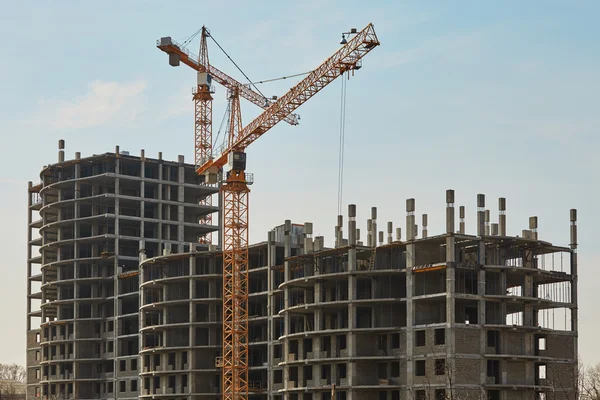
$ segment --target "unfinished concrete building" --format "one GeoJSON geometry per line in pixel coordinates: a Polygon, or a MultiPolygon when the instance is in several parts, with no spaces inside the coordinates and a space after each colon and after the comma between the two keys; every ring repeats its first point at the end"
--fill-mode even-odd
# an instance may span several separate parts
{"type": "Polygon", "coordinates": [[[208,245],[200,245],[198,239],[218,230],[218,226],[206,223],[207,216],[217,211],[219,207],[204,205],[206,197],[216,193],[218,189],[200,184],[193,165],[185,164],[182,155],[177,162],[164,161],[159,153],[158,159],[145,158],[143,149],[139,158],[119,151],[82,158],[78,152],[72,160],[64,160],[64,142],[60,141],[58,163],[45,166],[40,174],[41,183],[29,185],[27,279],[27,398],[60,399],[137,399],[139,366],[139,244],[149,256],[186,251],[192,246],[199,250],[208,250],[208,245]]]}
{"type": "MultiPolygon", "coordinates": [[[[414,198],[407,200],[405,236],[389,222],[386,233],[377,230],[377,209],[367,223],[367,244],[361,243],[355,219],[356,206],[350,205],[346,238],[343,233],[343,217],[338,217],[335,247],[325,249],[322,237],[312,237],[312,225],[296,226],[288,222],[269,233],[267,241],[250,247],[249,354],[251,398],[296,400],[315,399],[423,400],[454,399],[524,400],[573,398],[577,364],[577,241],[576,210],[570,210],[570,247],[561,247],[538,239],[536,216],[529,220],[529,229],[522,230],[519,236],[507,236],[505,199],[499,199],[498,222],[492,224],[483,195],[478,195],[477,234],[465,232],[465,208],[460,206],[458,230],[455,225],[454,191],[446,192],[446,233],[429,237],[427,215],[422,216],[422,234],[418,237],[414,198]]],[[[142,252],[140,286],[141,398],[190,399],[219,398],[220,388],[222,261],[220,252],[193,252],[149,258],[142,252]]]]}

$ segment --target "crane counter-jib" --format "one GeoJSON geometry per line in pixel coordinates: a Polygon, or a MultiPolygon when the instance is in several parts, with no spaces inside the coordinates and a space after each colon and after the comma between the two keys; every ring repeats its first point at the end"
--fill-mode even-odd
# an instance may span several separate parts
{"type": "MultiPolygon", "coordinates": [[[[209,65],[208,72],[215,81],[226,88],[232,90],[237,90],[240,96],[263,109],[267,109],[272,103],[261,94],[256,92],[248,85],[244,85],[212,65],[209,65]]],[[[199,61],[198,57],[191,53],[187,48],[168,37],[164,37],[157,41],[157,47],[161,50],[169,55],[169,62],[171,66],[178,66],[180,62],[199,72],[206,72],[206,66],[199,61]]],[[[291,125],[298,125],[298,118],[294,115],[288,115],[284,120],[291,125]]]]}
{"type": "Polygon", "coordinates": [[[286,117],[330,83],[345,72],[354,69],[365,55],[380,44],[375,33],[373,25],[369,25],[359,32],[341,48],[322,64],[313,71],[252,121],[242,130],[238,140],[213,159],[206,162],[197,169],[197,174],[202,174],[212,169],[219,169],[228,163],[228,154],[234,151],[243,151],[249,145],[286,117]]]}

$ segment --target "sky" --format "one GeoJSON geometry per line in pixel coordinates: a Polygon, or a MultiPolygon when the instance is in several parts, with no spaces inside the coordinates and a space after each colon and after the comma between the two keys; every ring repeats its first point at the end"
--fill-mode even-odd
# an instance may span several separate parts
{"type": "MultiPolygon", "coordinates": [[[[27,181],[38,181],[41,167],[57,160],[57,140],[66,140],[66,158],[114,151],[115,144],[135,155],[143,148],[148,156],[176,159],[179,154],[193,160],[193,104],[190,96],[196,74],[184,65],[173,69],[154,42],[163,35],[185,40],[204,25],[251,80],[264,80],[313,70],[340,47],[341,33],[373,23],[381,44],[364,58],[363,67],[347,83],[344,158],[343,204],[357,204],[359,227],[365,229],[371,206],[378,206],[380,227],[388,221],[404,228],[406,198],[416,198],[416,214],[429,213],[429,234],[444,232],[445,189],[456,190],[456,205],[467,206],[467,231],[475,232],[476,194],[484,193],[494,222],[497,218],[497,197],[507,197],[507,233],[515,235],[528,228],[528,216],[539,216],[539,238],[561,245],[569,244],[569,208],[579,210],[580,355],[585,363],[600,362],[600,348],[596,344],[598,298],[594,294],[600,274],[600,246],[593,244],[594,227],[600,224],[595,202],[599,195],[599,158],[600,28],[595,17],[600,13],[600,3],[592,1],[498,2],[343,1],[263,2],[133,1],[16,1],[0,0],[0,35],[3,39],[0,67],[0,134],[5,144],[0,147],[0,241],[4,247],[0,293],[4,323],[0,336],[0,362],[25,363],[27,181]]],[[[255,183],[251,188],[250,241],[264,241],[267,231],[289,218],[295,223],[314,222],[315,235],[324,235],[331,245],[336,221],[341,94],[342,82],[339,78],[299,108],[300,126],[279,124],[248,148],[248,171],[254,173],[255,183]]],[[[213,43],[209,43],[210,63],[239,80],[244,78],[213,43]]],[[[218,87],[213,106],[214,133],[218,131],[226,106],[224,89],[218,87]]],[[[262,93],[281,96],[302,77],[260,85],[262,93]]],[[[260,113],[254,105],[242,101],[242,119],[245,124],[260,113]]],[[[192,42],[189,49],[197,54],[198,40],[192,42]]]]}

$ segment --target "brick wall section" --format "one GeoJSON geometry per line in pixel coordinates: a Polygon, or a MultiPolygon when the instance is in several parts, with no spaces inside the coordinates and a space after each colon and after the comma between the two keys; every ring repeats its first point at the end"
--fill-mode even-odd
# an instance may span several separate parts
{"type": "Polygon", "coordinates": [[[476,327],[471,328],[457,328],[455,331],[455,343],[456,353],[461,354],[480,354],[480,329],[476,327]]]}
{"type": "MultiPolygon", "coordinates": [[[[435,328],[427,328],[425,329],[415,329],[414,344],[413,353],[414,355],[437,354],[441,355],[446,353],[445,345],[435,345],[435,328]],[[426,338],[425,342],[425,346],[416,346],[416,332],[421,330],[425,330],[425,334],[426,338]]],[[[404,341],[406,336],[403,336],[404,341]]],[[[445,328],[442,326],[438,328],[445,328]]]]}
{"type": "Polygon", "coordinates": [[[521,332],[503,332],[503,341],[502,352],[506,354],[515,355],[526,355],[525,346],[525,335],[521,332]]]}
{"type": "Polygon", "coordinates": [[[539,352],[540,356],[567,359],[575,359],[575,341],[573,336],[561,335],[547,335],[546,338],[546,350],[539,352]]]}
{"type": "MultiPolygon", "coordinates": [[[[573,399],[573,392],[575,385],[577,366],[576,364],[568,363],[548,363],[546,367],[546,384],[554,387],[556,392],[559,393],[569,395],[573,399]]],[[[541,381],[542,385],[543,381],[541,381]]]]}
{"type": "Polygon", "coordinates": [[[480,359],[476,358],[471,359],[463,358],[455,358],[454,381],[458,384],[473,384],[473,382],[478,382],[480,378],[480,359]]]}
{"type": "Polygon", "coordinates": [[[374,367],[372,363],[355,363],[355,367],[356,373],[354,380],[355,384],[360,385],[378,385],[378,368],[374,367]]]}
{"type": "Polygon", "coordinates": [[[526,382],[526,376],[525,378],[526,369],[526,365],[525,361],[507,361],[501,369],[502,374],[506,373],[506,384],[533,384],[533,382],[526,382]]]}

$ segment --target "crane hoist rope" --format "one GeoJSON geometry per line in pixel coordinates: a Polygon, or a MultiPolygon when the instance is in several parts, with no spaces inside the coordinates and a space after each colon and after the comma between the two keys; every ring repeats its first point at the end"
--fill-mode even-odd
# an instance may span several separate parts
{"type": "Polygon", "coordinates": [[[341,84],[340,119],[339,139],[338,170],[338,188],[337,207],[338,215],[342,215],[343,193],[343,181],[344,169],[345,131],[346,109],[347,80],[343,78],[343,73],[342,75],[341,84]]]}

